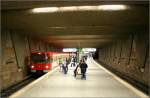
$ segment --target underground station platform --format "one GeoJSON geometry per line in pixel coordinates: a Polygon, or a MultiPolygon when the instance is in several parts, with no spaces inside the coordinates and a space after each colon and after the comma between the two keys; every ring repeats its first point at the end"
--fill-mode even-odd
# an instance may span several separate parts
{"type": "Polygon", "coordinates": [[[58,67],[36,80],[32,82],[26,86],[22,89],[11,95],[9,98],[29,98],[48,97],[46,98],[53,97],[57,98],[60,97],[65,97],[63,98],[72,97],[80,98],[82,97],[89,98],[87,97],[104,98],[148,98],[148,96],[132,86],[109,71],[96,62],[93,58],[88,58],[86,62],[88,65],[87,73],[87,77],[86,80],[81,80],[81,76],[79,75],[78,74],[75,78],[73,72],[74,67],[71,67],[69,64],[69,69],[67,74],[63,74],[58,67]]]}
{"type": "Polygon", "coordinates": [[[0,97],[5,98],[5,97],[12,98],[53,98],[53,97],[57,98],[61,97],[82,98],[80,97],[89,98],[143,98],[149,98],[150,91],[149,90],[150,82],[149,69],[150,71],[149,62],[149,4],[149,0],[40,0],[1,0],[1,22],[0,47],[0,97]],[[88,66],[86,76],[80,71],[81,65],[85,67],[86,63],[88,66]],[[78,73],[76,77],[74,75],[74,71],[76,68],[76,64],[72,66],[72,62],[78,63],[80,67],[77,71],[78,73]],[[61,67],[63,64],[66,68],[62,71],[61,67]],[[80,61],[84,60],[81,64],[80,61]]]}

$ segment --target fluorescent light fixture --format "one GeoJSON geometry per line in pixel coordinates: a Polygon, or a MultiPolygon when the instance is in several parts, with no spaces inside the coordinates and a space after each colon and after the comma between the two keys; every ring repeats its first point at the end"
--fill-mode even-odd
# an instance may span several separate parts
{"type": "Polygon", "coordinates": [[[123,10],[127,9],[127,6],[123,5],[102,5],[98,6],[98,9],[101,10],[123,10]]]}
{"type": "Polygon", "coordinates": [[[34,8],[32,11],[32,12],[37,13],[43,13],[50,12],[54,12],[58,11],[58,7],[45,7],[41,8],[34,8]]]}
{"type": "Polygon", "coordinates": [[[66,7],[60,7],[59,10],[62,11],[76,11],[77,9],[77,7],[75,6],[70,6],[66,7]]]}
{"type": "Polygon", "coordinates": [[[97,6],[79,6],[77,7],[79,11],[86,11],[87,10],[88,11],[97,10],[97,6]]]}
{"type": "Polygon", "coordinates": [[[82,51],[85,52],[95,52],[96,50],[96,48],[83,48],[82,51]]]}
{"type": "Polygon", "coordinates": [[[78,50],[75,48],[63,48],[63,52],[76,52],[78,50]]]}
{"type": "Polygon", "coordinates": [[[35,13],[41,13],[54,12],[58,12],[73,11],[91,11],[106,10],[113,10],[111,11],[115,10],[113,11],[118,10],[123,10],[127,9],[127,6],[123,5],[98,5],[96,6],[73,6],[59,7],[50,7],[36,8],[32,9],[32,12],[35,13]]]}

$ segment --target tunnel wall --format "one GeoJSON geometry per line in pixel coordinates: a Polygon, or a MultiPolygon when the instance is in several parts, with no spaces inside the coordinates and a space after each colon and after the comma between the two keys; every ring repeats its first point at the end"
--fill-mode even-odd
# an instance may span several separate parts
{"type": "MultiPolygon", "coordinates": [[[[0,48],[0,65],[2,64],[2,48],[0,48]]],[[[0,74],[0,89],[2,88],[2,82],[1,79],[2,81],[1,74],[1,73],[0,74]]],[[[2,66],[0,66],[0,70],[0,73],[1,72],[2,72],[2,66]]],[[[1,39],[1,31],[0,33],[0,41],[1,39]]],[[[0,43],[0,47],[3,47],[1,45],[1,41],[0,43]]],[[[0,98],[1,98],[1,94],[0,93],[0,98]]]]}
{"type": "Polygon", "coordinates": [[[59,49],[57,49],[53,46],[38,40],[33,37],[28,36],[23,33],[19,30],[16,31],[12,30],[2,30],[2,60],[0,68],[1,68],[1,73],[0,75],[1,79],[0,86],[1,84],[1,89],[4,89],[22,80],[28,76],[29,70],[27,70],[27,66],[29,65],[28,58],[29,57],[31,52],[42,51],[40,52],[49,51],[62,51],[59,49]]]}
{"type": "Polygon", "coordinates": [[[99,50],[99,62],[101,62],[104,67],[112,69],[122,74],[122,76],[124,76],[136,81],[144,85],[149,86],[149,37],[148,33],[133,33],[127,38],[129,39],[125,39],[119,40],[113,43],[113,44],[100,49],[99,50]]]}

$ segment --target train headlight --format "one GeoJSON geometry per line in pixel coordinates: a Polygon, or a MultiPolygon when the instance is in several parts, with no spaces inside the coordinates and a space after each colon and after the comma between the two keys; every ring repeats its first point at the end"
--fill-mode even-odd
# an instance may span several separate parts
{"type": "Polygon", "coordinates": [[[46,66],[47,69],[49,66],[46,66]]]}
{"type": "Polygon", "coordinates": [[[31,66],[31,68],[34,68],[34,66],[31,66]]]}

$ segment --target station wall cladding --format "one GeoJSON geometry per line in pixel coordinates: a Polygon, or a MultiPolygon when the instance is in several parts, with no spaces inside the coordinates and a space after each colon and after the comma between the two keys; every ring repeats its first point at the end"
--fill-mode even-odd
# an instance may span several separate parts
{"type": "Polygon", "coordinates": [[[137,83],[141,84],[142,88],[147,89],[149,86],[149,49],[149,34],[147,33],[134,33],[130,35],[128,39],[119,40],[113,43],[113,44],[103,48],[99,49],[99,61],[102,65],[108,69],[109,69],[117,74],[118,74],[122,77],[129,80],[132,83],[131,81],[135,81],[137,83]]]}
{"type": "Polygon", "coordinates": [[[11,86],[16,83],[24,79],[29,75],[28,73],[27,67],[29,64],[29,57],[31,52],[37,52],[53,51],[58,52],[62,50],[58,49],[57,49],[53,46],[47,43],[45,43],[36,39],[32,37],[30,37],[24,34],[20,31],[8,30],[2,30],[2,50],[2,56],[1,71],[0,78],[1,76],[1,89],[5,89],[10,86],[11,86]]]}

